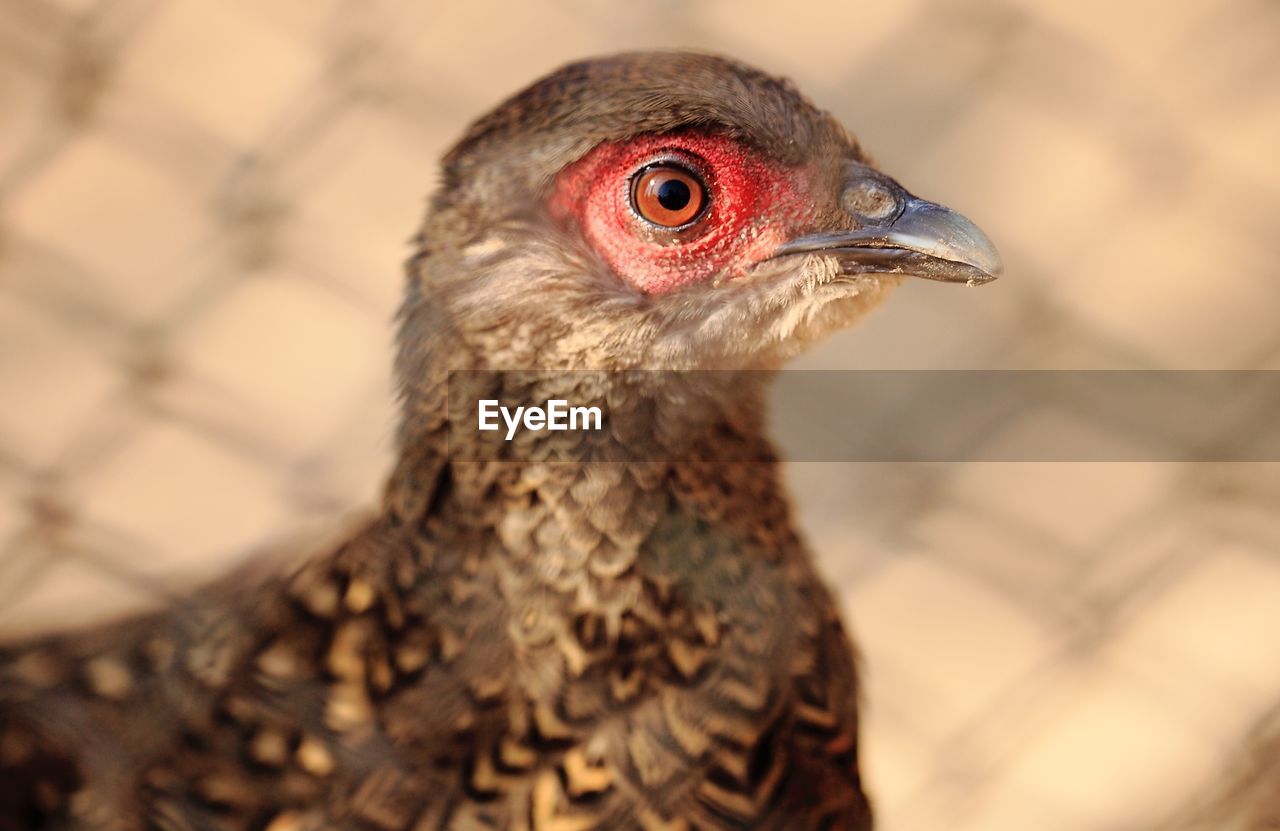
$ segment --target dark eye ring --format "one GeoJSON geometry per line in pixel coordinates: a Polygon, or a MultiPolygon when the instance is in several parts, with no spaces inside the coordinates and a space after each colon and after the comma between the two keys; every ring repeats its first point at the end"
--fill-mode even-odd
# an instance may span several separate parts
{"type": "Polygon", "coordinates": [[[670,162],[659,162],[644,167],[633,176],[631,188],[631,205],[634,212],[648,223],[664,230],[679,229],[697,220],[704,212],[709,202],[707,188],[698,175],[684,166],[670,162]]]}

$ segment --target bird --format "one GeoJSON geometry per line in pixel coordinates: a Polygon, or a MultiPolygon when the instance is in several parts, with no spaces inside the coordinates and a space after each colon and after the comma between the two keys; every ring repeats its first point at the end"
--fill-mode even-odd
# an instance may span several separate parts
{"type": "Polygon", "coordinates": [[[0,831],[320,831],[680,829],[870,829],[873,820],[859,758],[859,661],[836,602],[795,525],[766,428],[765,396],[773,373],[811,344],[860,318],[907,277],[980,285],[1003,271],[994,243],[961,214],[913,195],[874,164],[851,133],[788,82],[724,56],[647,50],[584,60],[561,67],[481,116],[443,156],[438,183],[408,257],[394,362],[399,394],[397,453],[378,508],[344,539],[281,570],[228,576],[145,616],[0,646],[0,831]],[[607,413],[604,430],[523,429],[514,439],[477,429],[474,401],[567,401],[607,413]]]}

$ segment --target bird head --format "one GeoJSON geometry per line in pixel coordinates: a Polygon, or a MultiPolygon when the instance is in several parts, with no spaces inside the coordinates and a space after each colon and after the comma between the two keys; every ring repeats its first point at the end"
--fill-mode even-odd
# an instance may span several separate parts
{"type": "Polygon", "coordinates": [[[841,124],[804,98],[790,83],[724,58],[677,52],[641,52],[567,65],[511,98],[474,124],[444,158],[443,175],[412,258],[402,337],[402,372],[421,370],[424,360],[442,368],[637,369],[772,368],[830,331],[852,322],[906,276],[976,285],[994,278],[1002,268],[995,247],[973,223],[947,208],[917,198],[876,168],[841,124]]]}

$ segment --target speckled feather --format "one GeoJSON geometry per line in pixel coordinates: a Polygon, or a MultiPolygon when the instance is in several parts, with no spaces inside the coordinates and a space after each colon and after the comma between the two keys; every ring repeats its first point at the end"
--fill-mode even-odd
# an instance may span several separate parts
{"type": "MultiPolygon", "coordinates": [[[[644,414],[639,433],[608,436],[638,459],[692,458],[711,445],[719,457],[769,458],[759,373],[723,380],[629,381],[604,369],[767,369],[874,303],[889,282],[850,283],[837,295],[822,294],[824,263],[808,260],[776,278],[656,298],[626,288],[574,230],[549,222],[544,207],[557,172],[602,142],[688,128],[736,137],[787,166],[863,157],[842,129],[783,82],[722,59],[657,52],[572,65],[525,91],[476,124],[451,153],[409,269],[397,366],[402,388],[401,452],[379,514],[333,551],[267,581],[226,580],[159,615],[0,649],[0,829],[255,831],[485,829],[867,829],[871,821],[857,760],[858,709],[855,658],[833,602],[792,524],[776,465],[768,462],[592,462],[578,438],[539,433],[528,453],[575,462],[459,462],[445,454],[444,373],[461,368],[593,369],[587,376],[546,374],[540,392],[644,414]]],[[[815,216],[838,223],[833,205],[816,205],[815,216]]]]}

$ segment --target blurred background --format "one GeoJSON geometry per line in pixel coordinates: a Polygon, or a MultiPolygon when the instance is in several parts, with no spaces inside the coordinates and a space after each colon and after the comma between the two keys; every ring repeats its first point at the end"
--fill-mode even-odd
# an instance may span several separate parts
{"type": "MultiPolygon", "coordinates": [[[[572,58],[630,48],[680,45],[726,53],[787,76],[854,130],[883,167],[920,195],[956,207],[982,225],[1003,249],[1008,274],[987,288],[907,284],[870,320],[801,361],[808,368],[1280,368],[1280,5],[1273,0],[845,2],[560,0],[513,4],[456,0],[4,0],[0,5],[0,636],[82,624],[142,608],[230,568],[274,540],[290,540],[373,503],[392,451],[391,326],[407,250],[441,153],[471,119],[537,76],[572,58]]],[[[1170,827],[1237,828],[1225,816],[1280,793],[1280,588],[1280,466],[1257,464],[975,464],[796,464],[789,472],[802,520],[859,636],[867,666],[866,769],[885,831],[1065,831],[1170,827]]],[[[1049,413],[1029,413],[992,444],[1049,431],[1096,430],[1049,413]]],[[[1280,430],[1280,401],[1257,411],[1261,430],[1280,430]]],[[[1139,444],[1143,436],[1120,433],[1088,440],[1139,444]]]]}

